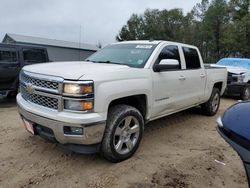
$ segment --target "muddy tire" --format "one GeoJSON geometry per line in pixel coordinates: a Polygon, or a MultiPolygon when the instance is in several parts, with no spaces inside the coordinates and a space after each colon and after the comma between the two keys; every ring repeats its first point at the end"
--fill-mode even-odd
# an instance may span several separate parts
{"type": "Polygon", "coordinates": [[[205,103],[201,105],[202,109],[202,110],[205,115],[212,116],[216,114],[219,108],[220,104],[220,90],[217,88],[213,88],[212,94],[211,95],[208,101],[205,103]]]}
{"type": "Polygon", "coordinates": [[[109,110],[107,122],[101,149],[102,151],[102,155],[108,160],[112,162],[119,162],[127,159],[131,157],[136,151],[139,146],[141,140],[143,135],[144,129],[144,120],[140,112],[136,108],[126,105],[115,105],[109,110]]]}
{"type": "Polygon", "coordinates": [[[241,95],[241,99],[245,101],[245,100],[249,100],[250,98],[250,86],[246,86],[242,92],[241,95]]]}

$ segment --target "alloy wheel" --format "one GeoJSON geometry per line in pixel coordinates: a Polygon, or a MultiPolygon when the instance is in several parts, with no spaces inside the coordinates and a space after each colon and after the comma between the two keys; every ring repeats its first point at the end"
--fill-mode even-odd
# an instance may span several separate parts
{"type": "Polygon", "coordinates": [[[213,98],[212,105],[213,112],[216,112],[219,106],[219,103],[220,97],[218,93],[216,93],[213,98]]]}
{"type": "Polygon", "coordinates": [[[123,155],[129,153],[134,147],[138,141],[140,132],[140,128],[138,120],[133,116],[127,116],[121,121],[120,122],[116,128],[114,135],[113,142],[116,152],[123,155]]]}

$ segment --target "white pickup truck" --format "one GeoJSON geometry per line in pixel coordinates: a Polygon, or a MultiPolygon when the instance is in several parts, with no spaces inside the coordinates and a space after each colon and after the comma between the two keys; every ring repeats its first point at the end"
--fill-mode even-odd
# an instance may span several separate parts
{"type": "Polygon", "coordinates": [[[20,92],[17,96],[18,108],[27,130],[32,133],[58,143],[62,146],[76,152],[85,153],[101,152],[104,157],[113,162],[119,162],[132,156],[137,149],[142,138],[145,123],[199,105],[206,115],[214,115],[218,110],[220,102],[220,97],[224,92],[227,80],[227,69],[221,68],[205,67],[199,51],[195,46],[165,41],[128,41],[109,45],[96,53],[83,62],[61,62],[46,64],[39,64],[24,67],[20,74],[20,92]]]}

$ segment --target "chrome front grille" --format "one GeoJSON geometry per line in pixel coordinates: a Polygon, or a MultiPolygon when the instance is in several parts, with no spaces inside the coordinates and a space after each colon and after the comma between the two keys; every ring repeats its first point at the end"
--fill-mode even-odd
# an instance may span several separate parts
{"type": "Polygon", "coordinates": [[[38,105],[42,105],[41,106],[53,109],[58,109],[58,99],[46,96],[44,96],[36,94],[29,94],[25,88],[21,86],[20,91],[22,95],[22,97],[26,100],[38,105]]]}
{"type": "Polygon", "coordinates": [[[23,82],[28,84],[28,83],[40,88],[42,88],[54,90],[58,90],[59,88],[59,83],[54,81],[44,80],[38,78],[30,77],[32,76],[25,74],[23,71],[20,75],[20,80],[23,82]]]}
{"type": "Polygon", "coordinates": [[[61,98],[62,91],[62,87],[63,79],[56,77],[47,76],[21,71],[20,76],[20,91],[22,96],[26,101],[45,107],[56,110],[61,110],[62,102],[62,96],[61,98]]]}
{"type": "Polygon", "coordinates": [[[66,100],[81,101],[86,100],[90,100],[94,101],[94,92],[80,95],[75,94],[70,95],[66,93],[63,93],[63,86],[66,82],[67,84],[72,83],[88,85],[93,85],[93,81],[76,81],[76,82],[65,80],[61,77],[51,76],[41,74],[33,73],[26,71],[22,70],[19,77],[20,89],[20,93],[23,99],[28,102],[39,106],[43,108],[45,107],[52,110],[61,111],[77,112],[82,113],[93,112],[89,110],[84,111],[67,109],[64,104],[66,100]]]}

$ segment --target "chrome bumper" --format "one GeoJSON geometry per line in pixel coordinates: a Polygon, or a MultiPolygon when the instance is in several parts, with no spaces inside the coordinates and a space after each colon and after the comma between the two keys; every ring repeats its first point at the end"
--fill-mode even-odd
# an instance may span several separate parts
{"type": "Polygon", "coordinates": [[[85,124],[69,123],[50,119],[40,116],[27,111],[20,106],[22,105],[18,105],[18,109],[21,116],[30,121],[36,124],[52,129],[56,140],[61,144],[76,144],[89,145],[96,144],[101,142],[103,137],[106,123],[106,121],[85,124]],[[65,135],[63,130],[64,126],[80,127],[83,128],[83,135],[65,135]]]}

